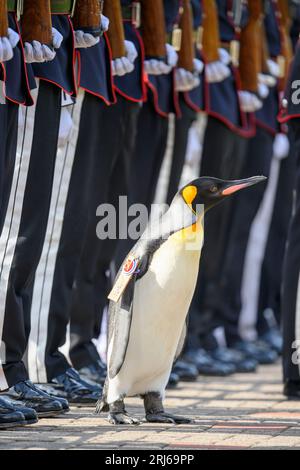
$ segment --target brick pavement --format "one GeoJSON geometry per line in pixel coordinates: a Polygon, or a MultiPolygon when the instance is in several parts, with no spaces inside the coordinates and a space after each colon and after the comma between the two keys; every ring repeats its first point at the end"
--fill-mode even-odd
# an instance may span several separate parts
{"type": "MultiPolygon", "coordinates": [[[[281,374],[280,364],[272,366],[261,366],[256,374],[237,374],[228,378],[200,378],[197,383],[181,383],[179,387],[167,393],[166,407],[169,411],[193,417],[196,423],[181,426],[152,424],[146,423],[136,427],[124,426],[113,427],[105,421],[105,415],[97,416],[93,414],[93,409],[83,408],[79,409],[73,408],[70,413],[55,419],[44,419],[34,426],[7,431],[0,431],[0,449],[211,449],[300,449],[300,402],[286,401],[282,395],[281,374]]],[[[141,401],[137,399],[129,399],[127,409],[142,418],[141,401]]]]}

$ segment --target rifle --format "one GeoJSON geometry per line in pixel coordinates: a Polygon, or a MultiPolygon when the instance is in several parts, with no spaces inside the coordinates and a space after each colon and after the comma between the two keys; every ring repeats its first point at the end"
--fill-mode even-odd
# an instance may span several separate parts
{"type": "Polygon", "coordinates": [[[258,75],[261,71],[262,60],[261,53],[261,49],[262,45],[260,44],[261,34],[261,25],[264,13],[263,0],[248,0],[249,18],[247,25],[242,29],[240,37],[240,53],[239,57],[241,84],[242,89],[255,93],[257,92],[258,86],[258,75]]]}
{"type": "Polygon", "coordinates": [[[38,41],[42,44],[50,46],[52,45],[52,30],[51,7],[51,0],[23,0],[23,13],[21,18],[22,38],[24,42],[31,42],[34,40],[38,41]]]}
{"type": "Polygon", "coordinates": [[[195,49],[193,29],[193,14],[191,6],[190,0],[183,0],[183,12],[180,19],[179,26],[182,32],[181,47],[179,53],[178,63],[178,67],[184,68],[186,70],[193,72],[194,68],[195,49]]]}
{"type": "Polygon", "coordinates": [[[166,54],[166,34],[164,12],[163,0],[141,0],[141,32],[143,39],[145,50],[145,54],[147,58],[165,58],[166,54]]]}
{"type": "Polygon", "coordinates": [[[76,3],[73,17],[72,19],[75,30],[81,30],[87,33],[91,34],[95,37],[100,36],[102,32],[101,29],[101,15],[103,7],[103,1],[99,0],[76,0],[76,3]]]}
{"type": "Polygon", "coordinates": [[[279,25],[281,40],[281,54],[278,58],[279,68],[280,66],[280,71],[279,90],[284,91],[290,65],[293,57],[293,51],[291,39],[289,34],[291,26],[291,19],[289,7],[287,0],[278,0],[277,4],[278,6],[278,13],[279,25]]]}
{"type": "Polygon", "coordinates": [[[8,31],[8,17],[7,2],[6,0],[2,0],[0,3],[0,37],[7,37],[8,31]]]}
{"type": "Polygon", "coordinates": [[[203,12],[203,20],[202,25],[203,29],[202,44],[203,53],[205,58],[208,63],[218,61],[219,59],[219,54],[218,49],[220,44],[218,12],[215,0],[202,0],[203,12]]]}
{"type": "Polygon", "coordinates": [[[104,3],[104,9],[103,11],[104,15],[108,17],[110,21],[110,24],[108,32],[108,36],[112,51],[112,58],[114,59],[126,56],[125,46],[124,44],[125,38],[121,7],[120,0],[106,0],[104,3]]]}

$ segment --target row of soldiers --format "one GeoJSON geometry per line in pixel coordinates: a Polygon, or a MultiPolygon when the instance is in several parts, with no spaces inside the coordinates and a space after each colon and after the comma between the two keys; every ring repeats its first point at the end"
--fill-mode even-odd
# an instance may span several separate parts
{"type": "Polygon", "coordinates": [[[68,411],[69,403],[80,406],[93,405],[97,401],[106,372],[95,342],[99,335],[113,275],[135,241],[99,238],[96,231],[102,203],[111,203],[118,209],[119,195],[128,196],[128,204],[141,203],[151,209],[166,150],[170,151],[170,116],[173,116],[174,131],[171,146],[172,158],[166,200],[169,204],[179,186],[191,129],[200,115],[206,119],[200,173],[231,180],[260,173],[273,176],[268,184],[228,202],[208,216],[205,225],[205,242],[199,279],[190,313],[190,333],[183,357],[174,367],[170,380],[170,386],[181,380],[195,380],[199,374],[225,376],[233,373],[254,371],[259,363],[273,363],[282,348],[278,330],[282,263],[292,202],[293,159],[285,157],[290,153],[287,129],[277,118],[297,35],[298,4],[280,0],[104,0],[10,0],[1,2],[0,17],[1,102],[0,109],[0,391],[0,427],[29,424],[44,416],[53,416],[68,411]],[[246,314],[245,330],[253,329],[259,338],[252,342],[241,336],[242,298],[242,275],[247,263],[249,273],[245,296],[253,316],[246,314]],[[252,222],[256,222],[256,230],[248,237],[252,222]],[[258,244],[254,233],[261,234],[258,244]]]}

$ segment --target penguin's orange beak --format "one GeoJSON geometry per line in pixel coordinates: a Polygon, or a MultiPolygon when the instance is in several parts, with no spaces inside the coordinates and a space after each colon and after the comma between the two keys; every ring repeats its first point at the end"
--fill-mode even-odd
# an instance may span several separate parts
{"type": "Polygon", "coordinates": [[[233,194],[236,192],[264,181],[267,179],[265,176],[255,176],[250,178],[242,180],[231,181],[228,185],[222,192],[222,196],[228,196],[233,194]]]}

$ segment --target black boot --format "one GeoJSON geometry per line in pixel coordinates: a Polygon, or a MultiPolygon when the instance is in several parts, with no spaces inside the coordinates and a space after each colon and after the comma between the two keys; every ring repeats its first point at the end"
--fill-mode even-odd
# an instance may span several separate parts
{"type": "Polygon", "coordinates": [[[18,427],[26,425],[26,421],[24,416],[21,412],[17,411],[15,411],[12,407],[8,405],[7,401],[1,398],[0,399],[0,429],[10,429],[8,428],[18,427]]]}
{"type": "Polygon", "coordinates": [[[67,398],[67,399],[70,404],[74,404],[78,406],[92,406],[96,404],[98,400],[101,393],[101,387],[97,385],[92,385],[82,379],[76,370],[71,368],[64,373],[53,379],[52,383],[55,388],[57,395],[62,391],[62,396],[67,398]]]}
{"type": "Polygon", "coordinates": [[[34,409],[37,414],[38,418],[46,417],[50,417],[55,416],[63,412],[63,408],[61,404],[54,398],[42,391],[30,381],[28,380],[19,383],[12,387],[5,393],[5,397],[13,400],[23,406],[34,409]]]}
{"type": "Polygon", "coordinates": [[[98,384],[103,385],[105,381],[107,373],[107,369],[105,365],[101,360],[97,361],[97,362],[84,367],[78,370],[79,375],[86,381],[89,383],[94,384],[98,384]]]}
{"type": "Polygon", "coordinates": [[[24,416],[26,425],[38,423],[38,417],[36,412],[34,409],[23,406],[20,402],[6,398],[7,399],[0,397],[0,403],[3,407],[7,407],[8,410],[11,410],[11,412],[19,412],[24,416]]]}
{"type": "Polygon", "coordinates": [[[226,364],[216,360],[211,357],[205,350],[201,349],[189,349],[184,353],[183,359],[187,362],[192,364],[196,366],[200,375],[213,376],[227,376],[232,374],[236,372],[236,367],[232,364],[226,364]]]}
{"type": "Polygon", "coordinates": [[[293,400],[300,400],[300,381],[297,381],[287,380],[284,385],[283,393],[288,399],[293,400]]]}

